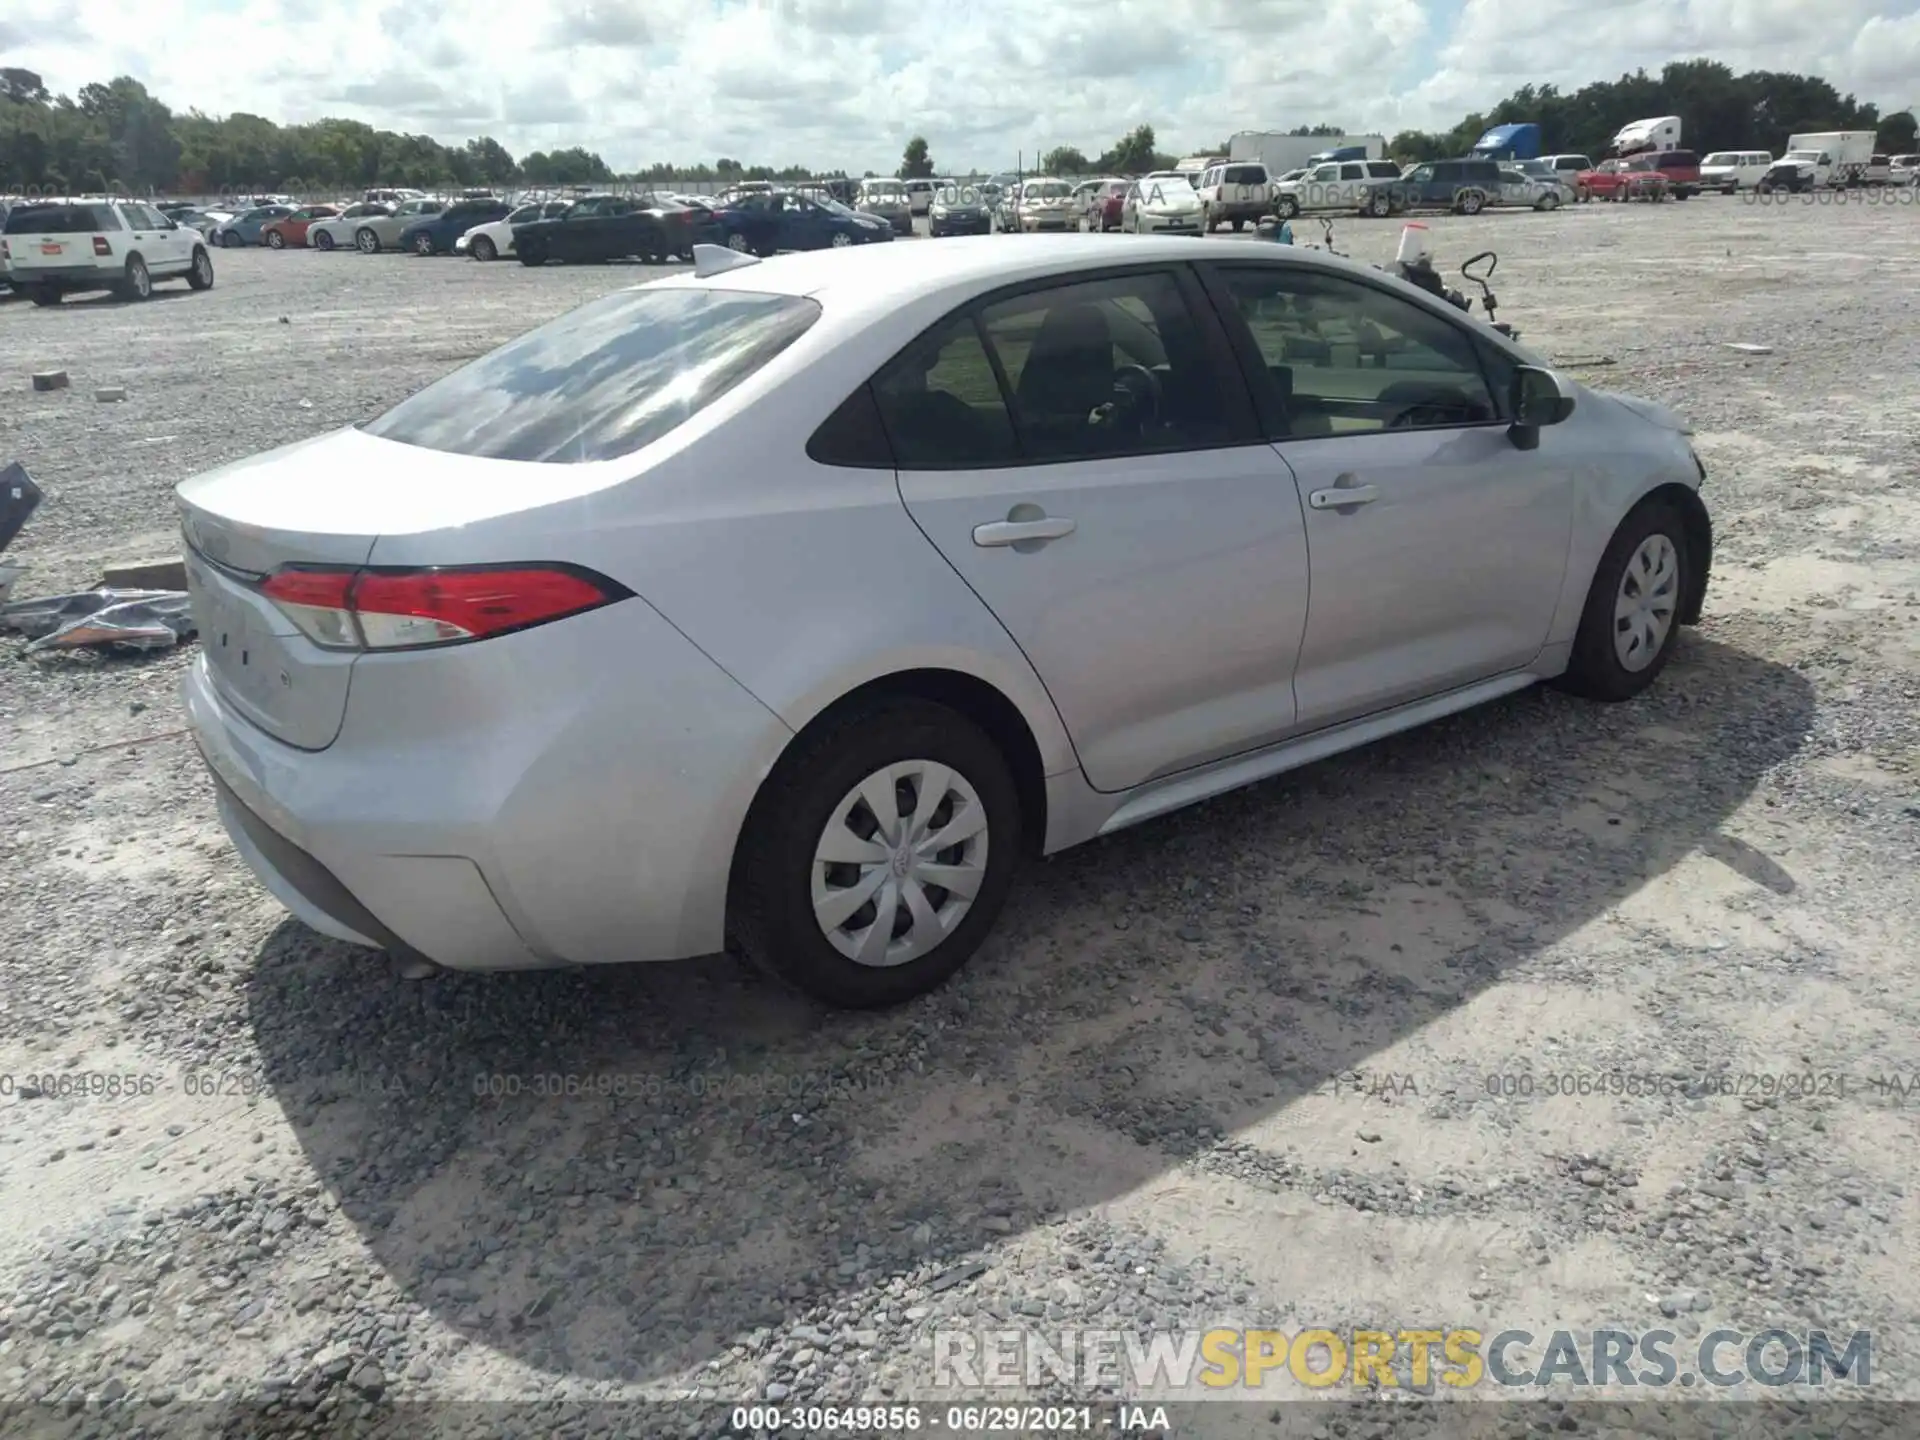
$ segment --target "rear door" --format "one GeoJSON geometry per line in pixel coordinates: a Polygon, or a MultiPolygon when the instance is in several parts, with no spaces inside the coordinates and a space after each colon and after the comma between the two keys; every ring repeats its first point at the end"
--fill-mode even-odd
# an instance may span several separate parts
{"type": "Polygon", "coordinates": [[[963,308],[882,371],[873,384],[896,455],[901,493],[916,523],[1021,644],[1057,704],[1091,784],[1109,792],[1271,742],[1293,724],[1292,670],[1306,616],[1307,574],[1302,516],[1287,468],[1259,438],[1245,388],[1206,301],[1184,268],[1152,267],[1024,287],[963,308]]]}

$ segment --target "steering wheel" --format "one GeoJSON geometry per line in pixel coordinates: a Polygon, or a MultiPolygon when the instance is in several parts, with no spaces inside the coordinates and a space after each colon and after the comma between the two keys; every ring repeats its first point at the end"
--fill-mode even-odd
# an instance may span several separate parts
{"type": "Polygon", "coordinates": [[[1134,362],[1115,367],[1113,387],[1117,402],[1116,409],[1123,409],[1141,430],[1159,420],[1164,397],[1162,381],[1151,369],[1134,362]]]}
{"type": "Polygon", "coordinates": [[[1395,414],[1386,424],[1385,428],[1429,428],[1449,426],[1459,424],[1459,412],[1457,407],[1430,402],[1424,402],[1411,405],[1395,414]]]}

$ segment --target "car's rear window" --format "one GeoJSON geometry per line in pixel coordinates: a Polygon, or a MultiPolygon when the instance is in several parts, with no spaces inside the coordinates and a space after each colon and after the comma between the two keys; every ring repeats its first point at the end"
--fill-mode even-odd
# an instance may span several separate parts
{"type": "Polygon", "coordinates": [[[1264,167],[1256,165],[1227,166],[1223,178],[1225,184],[1263,184],[1267,182],[1267,175],[1264,167]]]}
{"type": "Polygon", "coordinates": [[[704,288],[638,289],[607,295],[533,330],[430,385],[364,426],[367,434],[440,452],[495,459],[552,463],[584,463],[618,458],[661,438],[768,363],[816,322],[822,307],[804,297],[704,288]]]}
{"type": "Polygon", "coordinates": [[[122,227],[110,207],[79,204],[19,208],[10,213],[6,221],[4,233],[15,234],[25,233],[68,234],[118,230],[122,227]]]}

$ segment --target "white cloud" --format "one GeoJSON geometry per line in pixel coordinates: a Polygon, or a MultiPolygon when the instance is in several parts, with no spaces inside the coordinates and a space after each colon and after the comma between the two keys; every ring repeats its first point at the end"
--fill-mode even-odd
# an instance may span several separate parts
{"type": "Polygon", "coordinates": [[[8,26],[5,62],[36,70],[58,91],[129,72],[173,106],[297,121],[338,114],[453,141],[488,132],[515,151],[583,144],[623,168],[656,161],[740,160],[886,170],[914,133],[927,135],[937,164],[996,168],[1060,142],[1095,152],[1144,121],[1170,150],[1211,144],[1234,131],[1330,122],[1378,132],[1449,125],[1531,81],[1571,88],[1684,56],[1709,55],[1734,67],[1811,72],[1890,111],[1920,99],[1920,15],[1904,0],[1628,0],[1086,0],[646,0],[544,0],[442,9],[387,0],[69,0],[59,28],[8,26]]]}

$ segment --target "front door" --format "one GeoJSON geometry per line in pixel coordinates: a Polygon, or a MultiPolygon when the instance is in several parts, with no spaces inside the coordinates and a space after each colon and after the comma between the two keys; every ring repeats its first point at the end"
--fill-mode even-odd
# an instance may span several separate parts
{"type": "Polygon", "coordinates": [[[898,461],[901,492],[912,518],[1020,645],[1049,689],[1092,785],[1109,792],[1271,742],[1294,724],[1292,673],[1306,617],[1308,590],[1303,518],[1286,465],[1261,439],[1225,341],[1189,274],[1160,267],[1038,288],[961,311],[881,372],[874,387],[898,461]]]}
{"type": "Polygon", "coordinates": [[[1555,453],[1560,436],[1548,429],[1536,451],[1515,449],[1503,420],[1512,364],[1454,320],[1376,285],[1296,265],[1219,266],[1215,290],[1269,379],[1276,449],[1295,474],[1304,507],[1312,569],[1312,598],[1294,682],[1302,730],[1319,728],[1528,666],[1546,643],[1565,572],[1572,525],[1575,464],[1555,453]]]}

